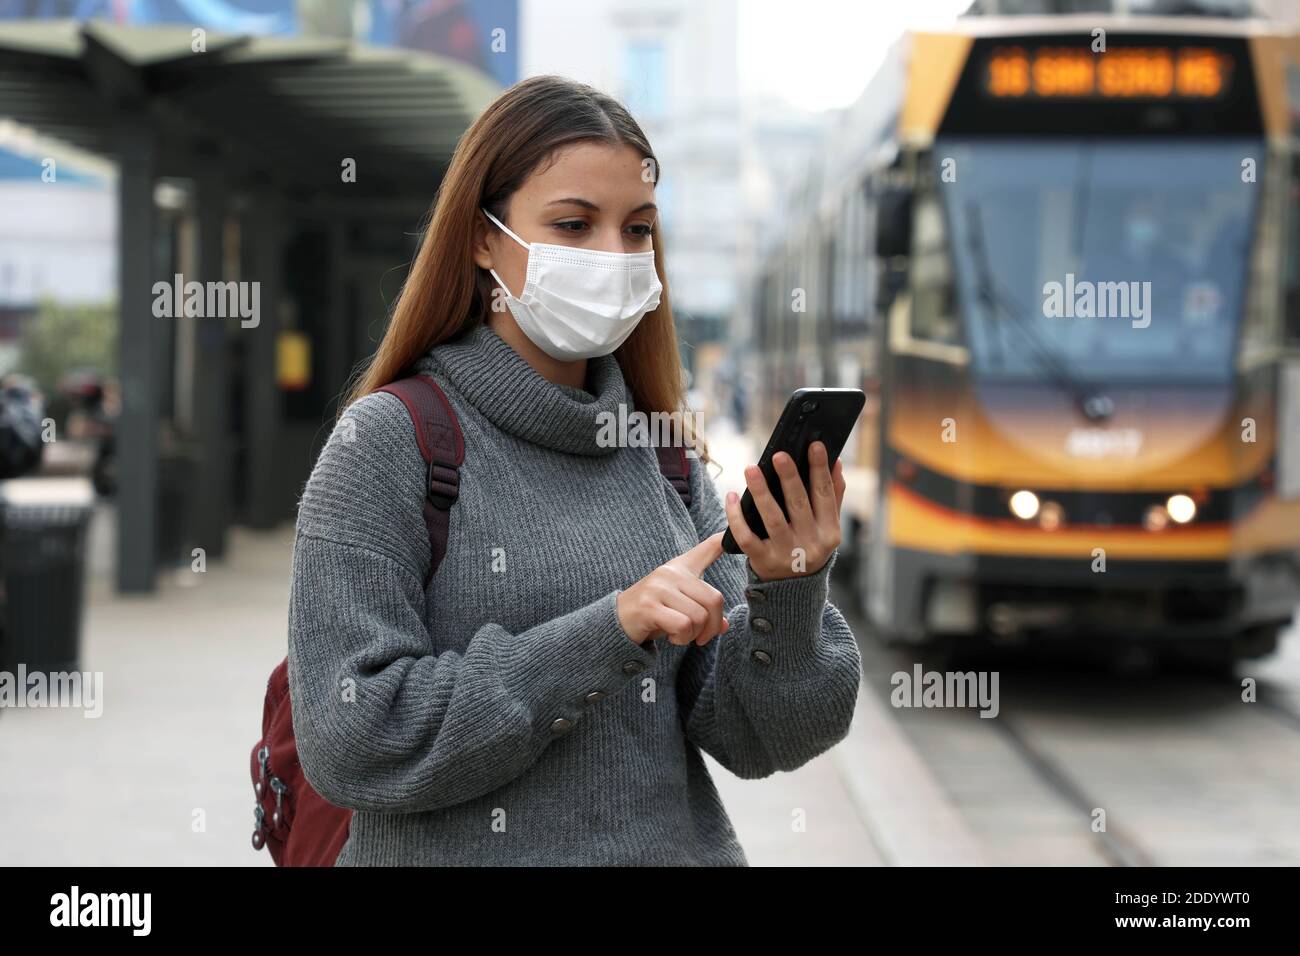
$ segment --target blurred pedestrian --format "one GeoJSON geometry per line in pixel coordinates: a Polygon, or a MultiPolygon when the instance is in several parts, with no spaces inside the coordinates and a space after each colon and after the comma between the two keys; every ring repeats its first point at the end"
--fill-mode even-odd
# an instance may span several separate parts
{"type": "Polygon", "coordinates": [[[34,472],[40,465],[44,448],[42,432],[44,415],[42,397],[34,382],[25,375],[11,374],[0,380],[0,480],[20,477],[34,472]]]}

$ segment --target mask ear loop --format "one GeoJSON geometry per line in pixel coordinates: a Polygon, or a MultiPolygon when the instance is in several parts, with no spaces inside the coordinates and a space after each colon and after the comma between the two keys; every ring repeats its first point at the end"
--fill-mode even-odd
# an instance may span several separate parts
{"type": "Polygon", "coordinates": [[[530,249],[530,244],[524,241],[491,213],[486,208],[480,210],[509,236],[526,249],[530,249]]]}
{"type": "MultiPolygon", "coordinates": [[[[509,236],[526,249],[530,249],[530,244],[523,240],[485,208],[480,207],[482,212],[496,225],[509,236]]],[[[509,297],[516,298],[497,274],[494,269],[489,269],[490,273],[496,281],[509,297]]]]}

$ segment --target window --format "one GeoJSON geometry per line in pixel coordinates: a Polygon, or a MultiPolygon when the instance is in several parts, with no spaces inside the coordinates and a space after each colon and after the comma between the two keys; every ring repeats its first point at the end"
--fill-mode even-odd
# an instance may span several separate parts
{"type": "Polygon", "coordinates": [[[1284,299],[1286,344],[1300,348],[1300,155],[1292,157],[1288,185],[1288,201],[1286,206],[1290,220],[1287,232],[1287,245],[1285,261],[1285,294],[1284,299]]]}
{"type": "Polygon", "coordinates": [[[961,340],[959,320],[956,305],[953,272],[947,244],[944,211],[934,189],[923,187],[916,192],[912,241],[911,274],[914,291],[911,325],[912,338],[947,344],[959,344],[961,340]]]}
{"type": "Polygon", "coordinates": [[[657,119],[664,115],[666,108],[666,84],[665,55],[662,41],[655,39],[637,39],[629,42],[625,50],[624,63],[623,101],[634,114],[643,119],[657,119]]]}
{"type": "MultiPolygon", "coordinates": [[[[935,152],[954,157],[960,176],[936,190],[946,209],[952,263],[959,281],[959,304],[975,367],[982,376],[1004,381],[1041,380],[1049,367],[1066,367],[1083,381],[1168,381],[1223,382],[1232,376],[1238,340],[1252,361],[1276,348],[1280,292],[1281,196],[1277,163],[1266,162],[1261,141],[1218,137],[1165,140],[1141,138],[939,140],[935,152]],[[1238,173],[1243,156],[1258,158],[1259,185],[1244,182],[1238,173]],[[1072,310],[1091,291],[1096,294],[1077,319],[1072,310]]],[[[928,231],[918,210],[916,233],[928,231]]]]}

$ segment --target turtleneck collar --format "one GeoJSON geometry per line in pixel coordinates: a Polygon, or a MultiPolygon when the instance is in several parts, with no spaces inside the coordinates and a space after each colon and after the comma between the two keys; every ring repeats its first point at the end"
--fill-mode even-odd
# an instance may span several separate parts
{"type": "Polygon", "coordinates": [[[416,362],[416,372],[440,372],[465,399],[503,431],[538,445],[573,454],[596,456],[612,453],[617,447],[597,444],[602,414],[608,412],[618,419],[620,403],[632,410],[627,389],[616,359],[611,355],[588,359],[587,391],[553,383],[542,376],[489,326],[482,321],[458,338],[434,347],[416,362]]]}

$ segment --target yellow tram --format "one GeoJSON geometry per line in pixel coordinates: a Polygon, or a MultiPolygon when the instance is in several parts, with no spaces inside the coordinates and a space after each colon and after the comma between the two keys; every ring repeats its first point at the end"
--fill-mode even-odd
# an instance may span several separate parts
{"type": "Polygon", "coordinates": [[[849,449],[844,564],[873,628],[889,641],[922,643],[982,633],[1013,639],[1064,633],[1107,633],[1121,640],[1212,647],[1232,657],[1269,652],[1300,596],[1300,36],[1261,20],[1092,16],[967,17],[954,32],[906,34],[832,135],[775,246],[765,251],[756,296],[755,379],[763,384],[762,416],[770,419],[795,385],[863,386],[871,398],[849,449]]]}

